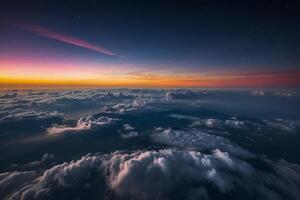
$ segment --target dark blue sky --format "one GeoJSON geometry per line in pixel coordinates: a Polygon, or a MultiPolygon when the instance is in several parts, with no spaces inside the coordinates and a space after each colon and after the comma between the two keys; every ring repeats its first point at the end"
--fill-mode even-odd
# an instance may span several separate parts
{"type": "Polygon", "coordinates": [[[284,1],[136,1],[88,1],[70,0],[68,1],[28,1],[24,2],[6,1],[0,3],[1,9],[1,24],[0,43],[2,47],[0,51],[0,58],[10,58],[14,55],[21,55],[25,57],[52,58],[59,59],[72,58],[76,60],[116,64],[138,65],[142,70],[154,66],[166,66],[178,71],[184,69],[209,71],[217,70],[221,71],[263,69],[269,70],[286,69],[299,70],[300,42],[299,10],[300,4],[296,2],[284,1]],[[22,30],[8,24],[29,24],[84,40],[101,46],[127,58],[122,59],[101,54],[97,52],[76,47],[53,40],[36,36],[29,31],[22,30]]]}

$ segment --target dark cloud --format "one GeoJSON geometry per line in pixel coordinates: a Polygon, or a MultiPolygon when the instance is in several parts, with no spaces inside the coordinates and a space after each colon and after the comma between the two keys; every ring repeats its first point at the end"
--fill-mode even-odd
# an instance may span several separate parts
{"type": "Polygon", "coordinates": [[[17,96],[19,94],[15,93],[7,93],[9,94],[4,94],[0,96],[0,98],[13,98],[17,96]]]}
{"type": "Polygon", "coordinates": [[[45,153],[40,160],[37,160],[24,164],[22,167],[28,168],[27,167],[31,168],[32,167],[39,167],[40,165],[50,161],[53,160],[54,156],[53,154],[49,153],[45,153]]]}
{"type": "Polygon", "coordinates": [[[0,119],[0,123],[5,122],[26,121],[43,119],[56,118],[61,118],[62,116],[62,114],[55,111],[53,112],[41,112],[33,111],[29,111],[27,112],[21,112],[13,114],[8,115],[3,117],[0,119]]]}

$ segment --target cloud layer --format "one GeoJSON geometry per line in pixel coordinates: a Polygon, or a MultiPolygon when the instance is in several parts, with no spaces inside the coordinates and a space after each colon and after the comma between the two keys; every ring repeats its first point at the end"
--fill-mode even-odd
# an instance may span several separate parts
{"type": "Polygon", "coordinates": [[[10,114],[5,116],[1,118],[0,119],[0,123],[3,122],[11,122],[31,120],[47,119],[54,118],[62,118],[63,114],[56,112],[57,111],[51,112],[43,112],[29,111],[27,112],[19,112],[14,114],[10,114]]]}
{"type": "Polygon", "coordinates": [[[268,170],[264,171],[255,169],[252,165],[227,153],[217,149],[208,154],[204,154],[198,151],[188,150],[165,149],[163,150],[148,150],[129,152],[129,153],[117,151],[111,154],[97,155],[88,154],[80,159],[53,166],[39,174],[37,171],[19,172],[9,172],[0,174],[0,189],[2,198],[7,199],[48,199],[58,190],[66,190],[73,187],[88,179],[93,170],[104,178],[108,192],[104,194],[107,198],[118,197],[116,198],[128,197],[132,199],[172,199],[172,195],[179,187],[181,192],[176,194],[176,198],[193,199],[209,199],[215,195],[220,195],[230,197],[234,196],[246,199],[290,199],[295,200],[300,196],[300,191],[298,186],[300,182],[300,166],[282,160],[274,161],[264,159],[256,161],[264,165],[268,170]]]}
{"type": "MultiPolygon", "coordinates": [[[[97,199],[223,199],[289,199],[296,200],[300,195],[300,168],[297,158],[293,160],[283,154],[277,154],[276,148],[271,151],[261,151],[265,156],[255,154],[257,149],[253,149],[243,143],[246,137],[258,143],[263,136],[275,135],[293,144],[299,129],[299,120],[284,118],[240,117],[242,116],[211,111],[202,104],[202,98],[212,98],[221,99],[230,96],[259,99],[271,97],[296,101],[298,94],[289,95],[266,92],[237,92],[185,90],[167,90],[118,89],[114,90],[77,90],[29,91],[25,90],[2,92],[0,99],[0,119],[1,137],[5,154],[1,160],[0,189],[0,199],[62,199],[68,197],[73,198],[90,199],[83,195],[88,194],[97,199]],[[26,133],[36,132],[40,134],[57,135],[68,133],[88,133],[113,124],[117,125],[108,129],[110,134],[92,134],[72,135],[68,137],[45,137],[41,140],[30,140],[34,136],[26,133]],[[17,133],[29,139],[29,143],[13,143],[17,133]],[[59,145],[69,143],[66,148],[59,145]],[[284,158],[290,162],[281,159],[276,158],[284,158]]],[[[298,148],[293,146],[289,150],[286,154],[294,154],[298,148]]],[[[279,144],[278,150],[285,148],[279,144]]],[[[276,145],[270,140],[271,145],[276,145]]],[[[217,110],[216,106],[211,110],[217,110]]]]}

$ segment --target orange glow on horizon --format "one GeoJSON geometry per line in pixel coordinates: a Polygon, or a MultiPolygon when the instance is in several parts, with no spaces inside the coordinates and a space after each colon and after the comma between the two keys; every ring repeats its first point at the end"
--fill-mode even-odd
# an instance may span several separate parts
{"type": "Polygon", "coordinates": [[[38,86],[49,87],[53,86],[62,87],[148,87],[146,88],[155,87],[218,87],[235,87],[239,88],[244,87],[300,87],[300,70],[291,70],[269,71],[258,70],[233,72],[228,71],[226,72],[190,72],[187,70],[186,72],[176,73],[173,71],[159,71],[151,70],[143,72],[138,71],[134,68],[119,66],[91,65],[84,66],[80,63],[70,64],[48,62],[48,64],[19,62],[0,61],[0,87],[23,87],[21,86],[34,87],[38,86]]]}

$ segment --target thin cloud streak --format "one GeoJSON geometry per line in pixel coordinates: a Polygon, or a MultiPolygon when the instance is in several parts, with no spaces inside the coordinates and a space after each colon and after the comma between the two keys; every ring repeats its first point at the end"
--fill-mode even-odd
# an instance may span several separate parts
{"type": "Polygon", "coordinates": [[[14,27],[22,29],[30,32],[36,35],[51,39],[65,43],[84,48],[88,49],[110,56],[117,56],[117,54],[105,48],[100,46],[94,45],[86,41],[70,36],[52,31],[38,26],[26,24],[13,24],[14,27]]]}

